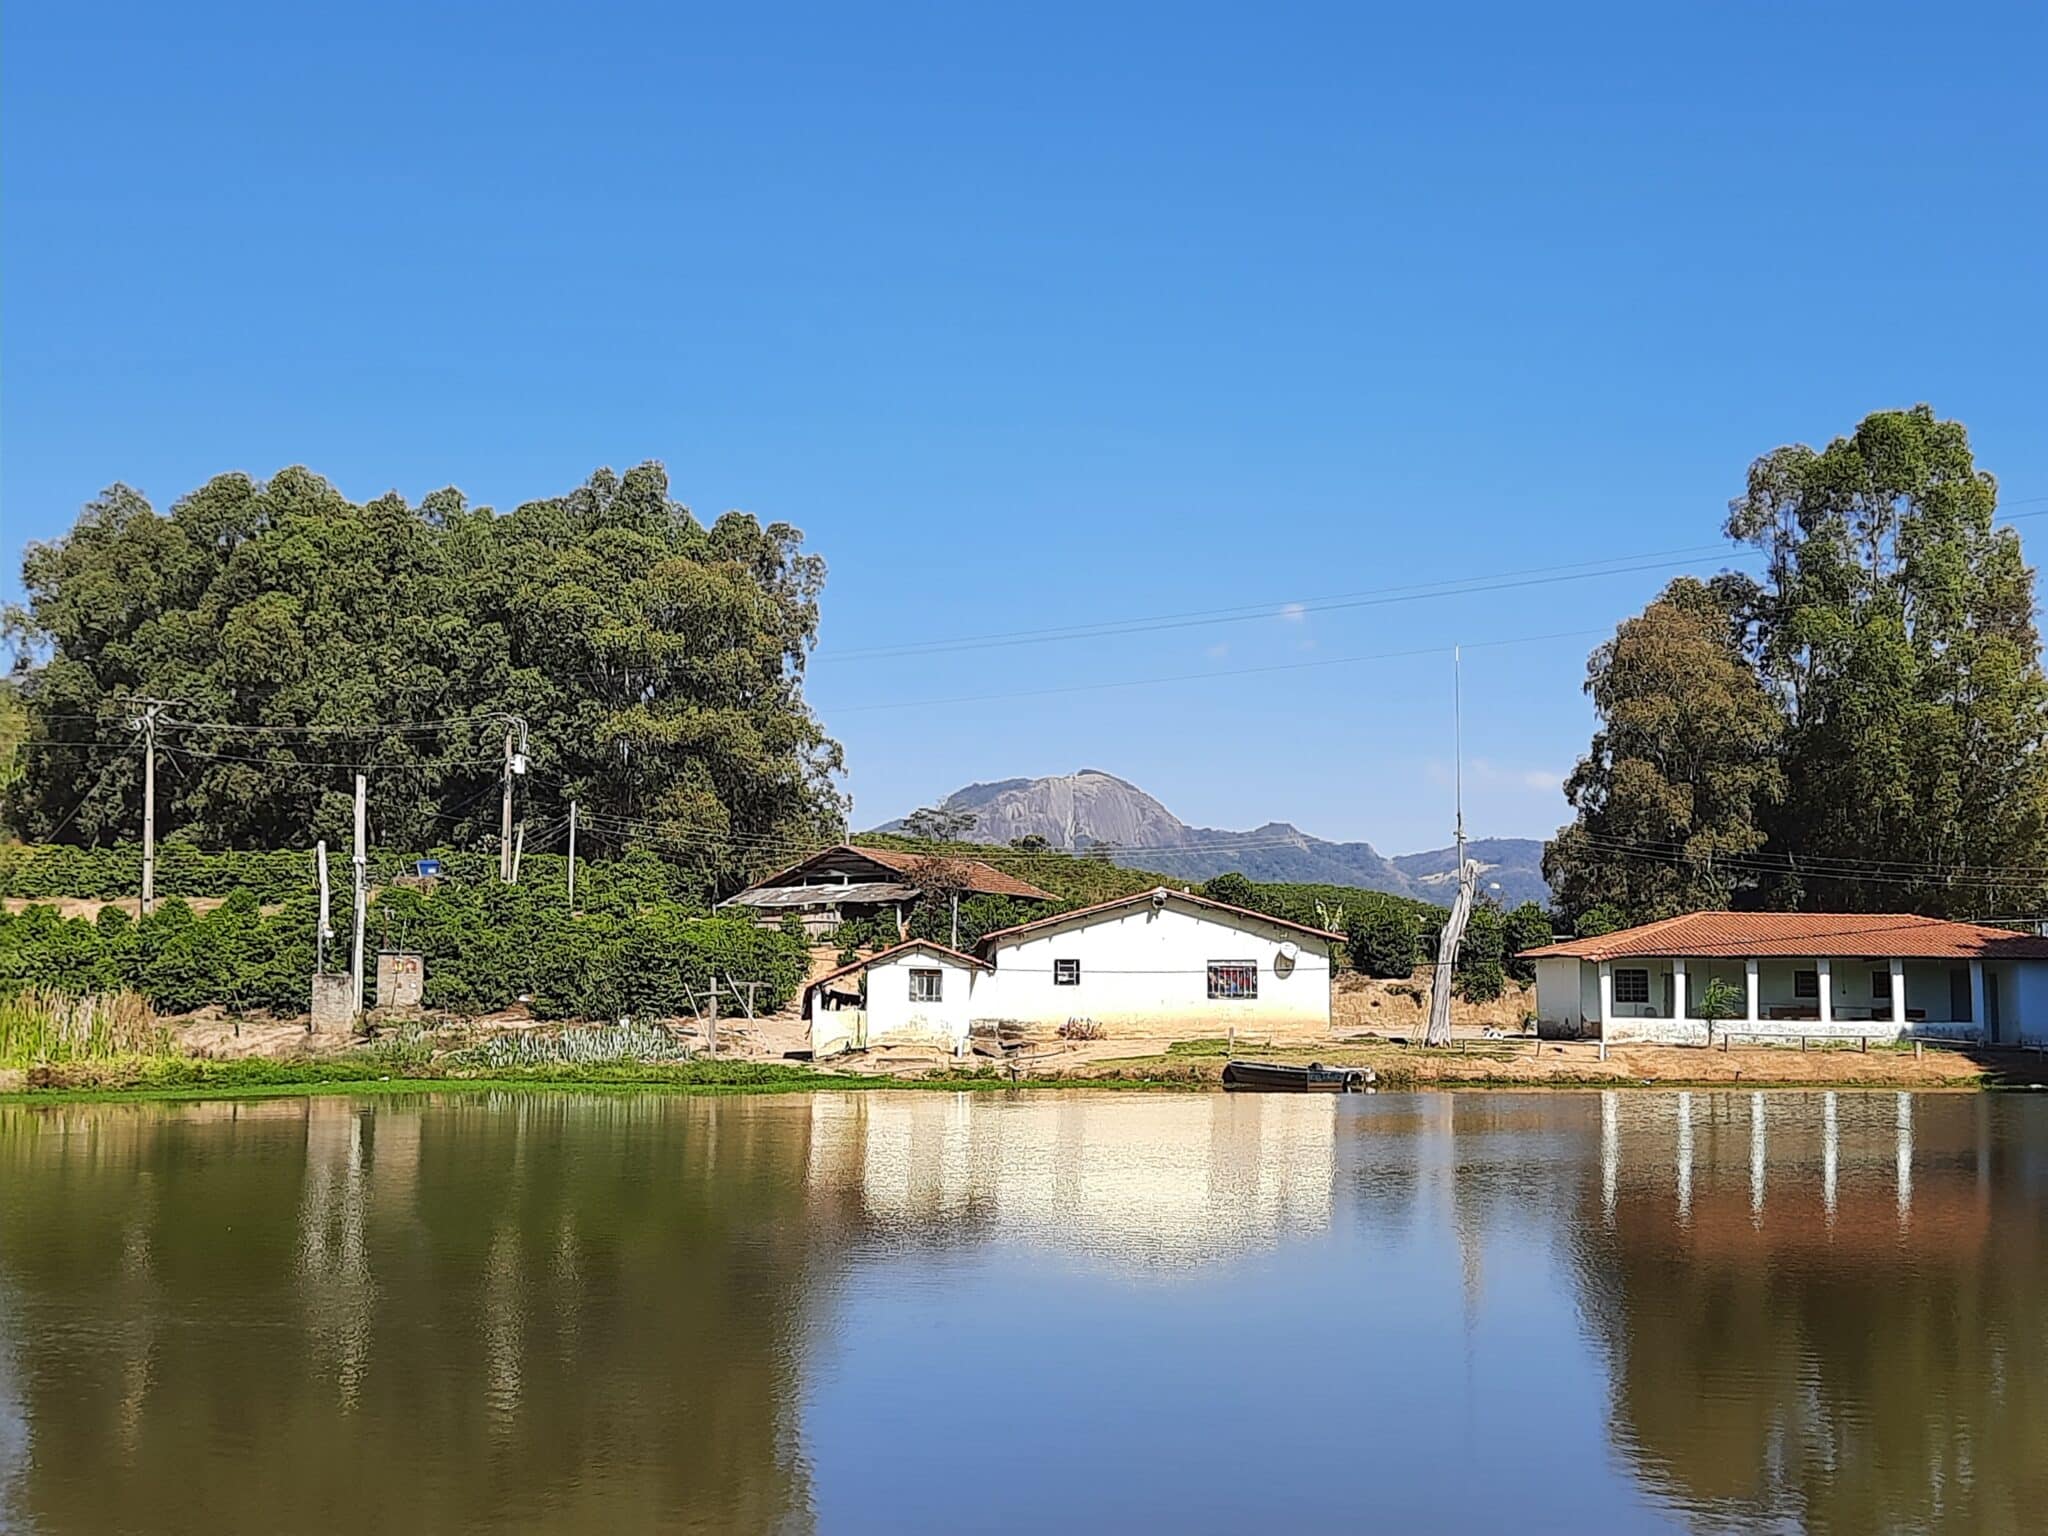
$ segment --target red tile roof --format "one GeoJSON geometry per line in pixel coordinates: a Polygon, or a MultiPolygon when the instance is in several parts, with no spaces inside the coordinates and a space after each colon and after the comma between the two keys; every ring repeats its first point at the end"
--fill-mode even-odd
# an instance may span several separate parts
{"type": "MultiPolygon", "coordinates": [[[[755,883],[749,890],[777,885],[828,856],[850,853],[899,875],[908,875],[920,862],[934,856],[912,851],[843,844],[816,853],[755,883]]],[[[966,890],[977,893],[1047,901],[1056,900],[1051,894],[980,860],[947,854],[939,856],[960,868],[967,881],[966,890]]]]}
{"type": "Polygon", "coordinates": [[[966,889],[979,893],[1038,900],[1056,900],[1052,894],[983,861],[951,854],[931,855],[912,851],[849,845],[853,851],[885,865],[900,874],[908,875],[923,861],[935,857],[962,867],[970,882],[966,889]]]}
{"type": "Polygon", "coordinates": [[[1256,911],[1233,906],[1183,891],[1172,891],[1159,887],[1085,907],[1055,914],[1032,922],[983,934],[976,947],[985,950],[991,943],[1071,920],[1153,900],[1157,894],[1216,911],[1303,933],[1322,940],[1342,943],[1346,936],[1342,933],[1320,929],[1256,911]]]}
{"type": "Polygon", "coordinates": [[[1523,959],[1560,957],[1596,961],[1633,957],[1784,958],[2048,959],[2048,938],[1974,924],[1953,922],[1907,914],[1746,913],[1710,911],[1689,914],[1589,938],[1545,945],[1520,952],[1523,959]]]}

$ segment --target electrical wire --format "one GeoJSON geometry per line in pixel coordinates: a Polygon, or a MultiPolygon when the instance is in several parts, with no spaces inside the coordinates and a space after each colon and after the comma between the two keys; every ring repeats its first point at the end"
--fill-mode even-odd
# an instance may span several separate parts
{"type": "MultiPolygon", "coordinates": [[[[845,660],[927,655],[1235,623],[1547,585],[1697,565],[1711,552],[1727,556],[1728,545],[1719,543],[1595,561],[1585,561],[1489,576],[1385,587],[1318,598],[1265,603],[935,641],[910,642],[818,652],[811,660],[845,660]]],[[[1759,559],[1757,552],[1739,552],[1728,558],[1759,559]]]]}

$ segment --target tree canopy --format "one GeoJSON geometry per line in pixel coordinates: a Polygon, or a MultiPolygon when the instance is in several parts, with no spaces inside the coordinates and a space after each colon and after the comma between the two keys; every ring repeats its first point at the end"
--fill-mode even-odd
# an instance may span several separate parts
{"type": "Polygon", "coordinates": [[[1566,914],[1643,921],[1701,907],[1733,905],[1980,915],[2036,906],[2043,898],[2048,847],[2048,697],[2034,615],[2034,580],[2014,529],[1995,525],[1996,480],[1976,467],[1964,427],[1924,407],[1875,413],[1825,448],[1782,446],[1755,461],[1725,523],[1728,536],[1763,551],[1765,575],[1678,582],[1592,657],[1587,684],[1600,718],[1591,751],[1565,786],[1577,814],[1546,850],[1545,868],[1566,914]]]}
{"type": "Polygon", "coordinates": [[[1561,907],[1573,915],[1607,902],[1643,922],[1702,908],[1728,906],[1735,893],[1756,883],[1738,859],[1766,845],[1765,815],[1782,796],[1781,720],[1775,703],[1743,654],[1741,623],[1725,592],[1683,577],[1592,655],[1586,686],[1600,720],[1588,752],[1565,782],[1565,793],[1579,814],[1546,848],[1543,871],[1561,907]]]}
{"type": "Polygon", "coordinates": [[[64,744],[31,752],[7,811],[21,835],[99,844],[136,835],[143,770],[132,724],[138,696],[160,698],[159,833],[237,849],[345,839],[354,768],[367,768],[375,838],[417,847],[495,843],[507,715],[526,720],[532,771],[518,782],[520,815],[532,824],[556,818],[577,798],[590,852],[643,842],[726,876],[759,851],[838,835],[844,823],[840,754],[802,698],[803,667],[815,637],[824,567],[793,528],[733,511],[706,527],[670,497],[666,472],[652,462],[501,514],[445,489],[412,506],[394,493],[358,506],[302,467],[260,482],[238,473],[216,477],[160,515],[136,491],[116,485],[85,508],[68,536],[30,547],[23,566],[30,638],[42,660],[22,684],[37,739],[64,744]]]}
{"type": "Polygon", "coordinates": [[[1923,407],[1875,414],[1824,449],[1782,447],[1752,464],[1745,493],[1732,503],[1726,531],[1766,552],[1769,572],[1750,613],[1754,654],[1786,717],[1786,798],[1777,821],[1777,840],[1799,865],[1782,896],[1813,907],[1964,912],[2034,895],[1983,872],[2041,863],[2048,822],[2048,697],[2034,617],[2034,578],[2013,528],[1995,526],[1996,482],[1975,466],[1964,427],[1923,407]]]}

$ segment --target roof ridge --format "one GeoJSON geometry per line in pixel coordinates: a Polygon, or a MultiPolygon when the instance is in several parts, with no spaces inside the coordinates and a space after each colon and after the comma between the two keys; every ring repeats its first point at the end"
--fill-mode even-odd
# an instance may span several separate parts
{"type": "Polygon", "coordinates": [[[826,983],[857,971],[910,949],[931,949],[969,965],[984,969],[993,969],[987,962],[934,940],[913,936],[871,955],[857,958],[807,982],[802,989],[801,995],[805,996],[826,983]]]}
{"type": "Polygon", "coordinates": [[[1199,905],[1334,941],[1342,941],[1346,936],[1334,930],[1327,930],[1252,909],[1237,907],[1187,890],[1155,885],[1145,889],[1107,900],[983,934],[976,944],[977,950],[995,939],[1004,939],[1019,933],[1160,896],[1184,899],[1199,905]]]}

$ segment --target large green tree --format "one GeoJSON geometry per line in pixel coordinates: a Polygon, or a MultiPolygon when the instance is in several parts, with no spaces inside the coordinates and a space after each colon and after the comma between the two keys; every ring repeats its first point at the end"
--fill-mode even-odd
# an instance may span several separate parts
{"type": "Polygon", "coordinates": [[[1774,841],[1792,869],[1777,899],[1810,907],[1964,913],[2038,901],[2040,882],[1999,872],[2048,862],[2048,763],[2042,758],[2048,706],[2034,615],[2034,581],[2014,529],[1994,525],[1996,481],[1975,466],[1965,428],[1922,407],[1874,414],[1820,451],[1800,444],[1778,449],[1752,464],[1745,493],[1731,502],[1728,533],[1765,551],[1768,571],[1752,605],[1754,653],[1788,720],[1785,759],[1788,794],[1776,813],[1774,841]]]}
{"type": "Polygon", "coordinates": [[[1744,655],[1738,589],[1682,577],[1591,656],[1586,686],[1600,721],[1589,751],[1566,781],[1565,792],[1577,814],[1545,850],[1544,873],[1568,917],[1608,904],[1638,922],[1732,903],[1757,880],[1744,858],[1765,847],[1767,814],[1784,793],[1779,763],[1781,714],[1744,655]]]}
{"type": "Polygon", "coordinates": [[[68,536],[31,547],[23,564],[28,616],[41,661],[24,686],[38,738],[70,744],[34,751],[7,810],[23,835],[104,842],[136,835],[142,770],[131,724],[137,696],[164,698],[158,827],[214,846],[278,846],[346,836],[353,769],[368,769],[375,838],[388,847],[494,843],[506,715],[527,721],[532,771],[517,786],[521,815],[538,827],[579,799],[587,850],[643,841],[702,866],[712,881],[841,827],[840,754],[805,704],[801,686],[825,570],[794,528],[731,512],[706,527],[670,497],[663,468],[647,463],[620,476],[602,470],[573,492],[498,514],[446,489],[412,507],[394,493],[358,506],[306,469],[286,469],[266,482],[224,474],[160,513],[119,485],[86,507],[68,536]]]}

